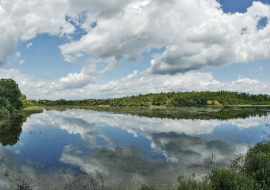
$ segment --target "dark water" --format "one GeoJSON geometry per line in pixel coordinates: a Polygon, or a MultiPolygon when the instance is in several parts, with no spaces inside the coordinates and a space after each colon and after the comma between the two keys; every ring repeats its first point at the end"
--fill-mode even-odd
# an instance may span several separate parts
{"type": "Polygon", "coordinates": [[[177,177],[183,174],[188,176],[195,172],[198,179],[215,167],[220,167],[224,166],[239,153],[244,154],[248,148],[263,140],[267,140],[269,132],[269,119],[267,111],[260,115],[252,114],[244,118],[238,118],[235,114],[232,120],[225,116],[226,120],[216,119],[191,119],[166,119],[135,116],[79,109],[70,109],[62,111],[54,110],[28,116],[21,116],[0,120],[0,189],[15,189],[20,185],[30,185],[34,189],[102,189],[102,185],[107,189],[136,189],[143,184],[155,185],[157,189],[174,189],[177,185],[177,177]]]}

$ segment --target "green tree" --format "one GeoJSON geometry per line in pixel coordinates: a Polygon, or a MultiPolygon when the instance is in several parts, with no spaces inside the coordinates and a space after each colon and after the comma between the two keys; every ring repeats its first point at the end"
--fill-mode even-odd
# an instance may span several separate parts
{"type": "Polygon", "coordinates": [[[0,96],[0,116],[3,115],[7,115],[12,114],[14,109],[13,107],[7,98],[3,97],[0,96]]]}
{"type": "Polygon", "coordinates": [[[6,98],[15,109],[21,109],[23,106],[22,100],[21,96],[22,96],[21,92],[16,82],[12,79],[1,79],[0,82],[0,97],[5,98],[6,98]]]}

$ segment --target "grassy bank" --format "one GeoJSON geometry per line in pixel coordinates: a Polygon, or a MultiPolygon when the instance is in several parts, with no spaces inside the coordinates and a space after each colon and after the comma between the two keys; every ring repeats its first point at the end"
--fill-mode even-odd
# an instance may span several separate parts
{"type": "Polygon", "coordinates": [[[27,114],[42,113],[43,111],[43,107],[39,106],[30,106],[32,107],[28,107],[21,110],[16,110],[15,109],[14,114],[27,114]]]}

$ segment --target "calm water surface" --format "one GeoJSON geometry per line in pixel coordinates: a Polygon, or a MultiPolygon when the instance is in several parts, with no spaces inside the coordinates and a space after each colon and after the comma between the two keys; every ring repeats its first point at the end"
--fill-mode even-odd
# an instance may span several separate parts
{"type": "Polygon", "coordinates": [[[143,184],[155,185],[157,189],[173,189],[178,185],[176,177],[183,174],[188,176],[195,172],[199,179],[215,167],[222,167],[238,154],[246,152],[248,148],[263,140],[267,140],[267,136],[264,132],[269,133],[269,122],[268,113],[261,115],[253,115],[244,119],[240,118],[236,119],[220,120],[215,119],[203,120],[180,119],[178,120],[143,117],[79,109],[70,109],[63,111],[54,110],[28,116],[21,116],[0,121],[0,189],[12,189],[21,184],[29,184],[35,189],[102,189],[102,185],[107,189],[136,189],[143,184]]]}

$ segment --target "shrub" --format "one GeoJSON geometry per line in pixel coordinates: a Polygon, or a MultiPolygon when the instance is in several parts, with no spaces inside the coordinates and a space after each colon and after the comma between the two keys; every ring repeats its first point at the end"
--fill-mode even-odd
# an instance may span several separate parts
{"type": "Polygon", "coordinates": [[[150,187],[144,184],[142,184],[142,186],[137,190],[154,190],[154,186],[152,186],[150,187]]]}
{"type": "Polygon", "coordinates": [[[177,190],[207,190],[205,189],[214,190],[256,190],[254,189],[263,190],[270,190],[270,142],[262,142],[257,144],[247,152],[246,156],[240,155],[233,160],[228,168],[213,169],[209,175],[201,181],[197,181],[190,177],[187,181],[184,180],[184,176],[179,176],[178,180],[180,184],[177,190]]]}
{"type": "Polygon", "coordinates": [[[194,178],[195,175],[192,176],[194,177],[189,178],[188,181],[186,181],[184,180],[184,176],[180,176],[178,177],[178,181],[180,184],[178,188],[176,189],[179,190],[207,190],[211,189],[211,185],[208,178],[205,178],[201,181],[196,181],[194,178]]]}
{"type": "Polygon", "coordinates": [[[260,184],[262,189],[270,189],[270,142],[264,142],[256,144],[253,148],[249,150],[246,156],[245,161],[243,168],[244,172],[248,175],[254,180],[258,183],[260,184]]]}
{"type": "Polygon", "coordinates": [[[213,169],[209,177],[211,184],[211,189],[216,190],[253,190],[255,189],[254,184],[255,184],[253,180],[252,180],[242,172],[239,172],[233,169],[226,169],[224,168],[220,169],[213,169]]]}

